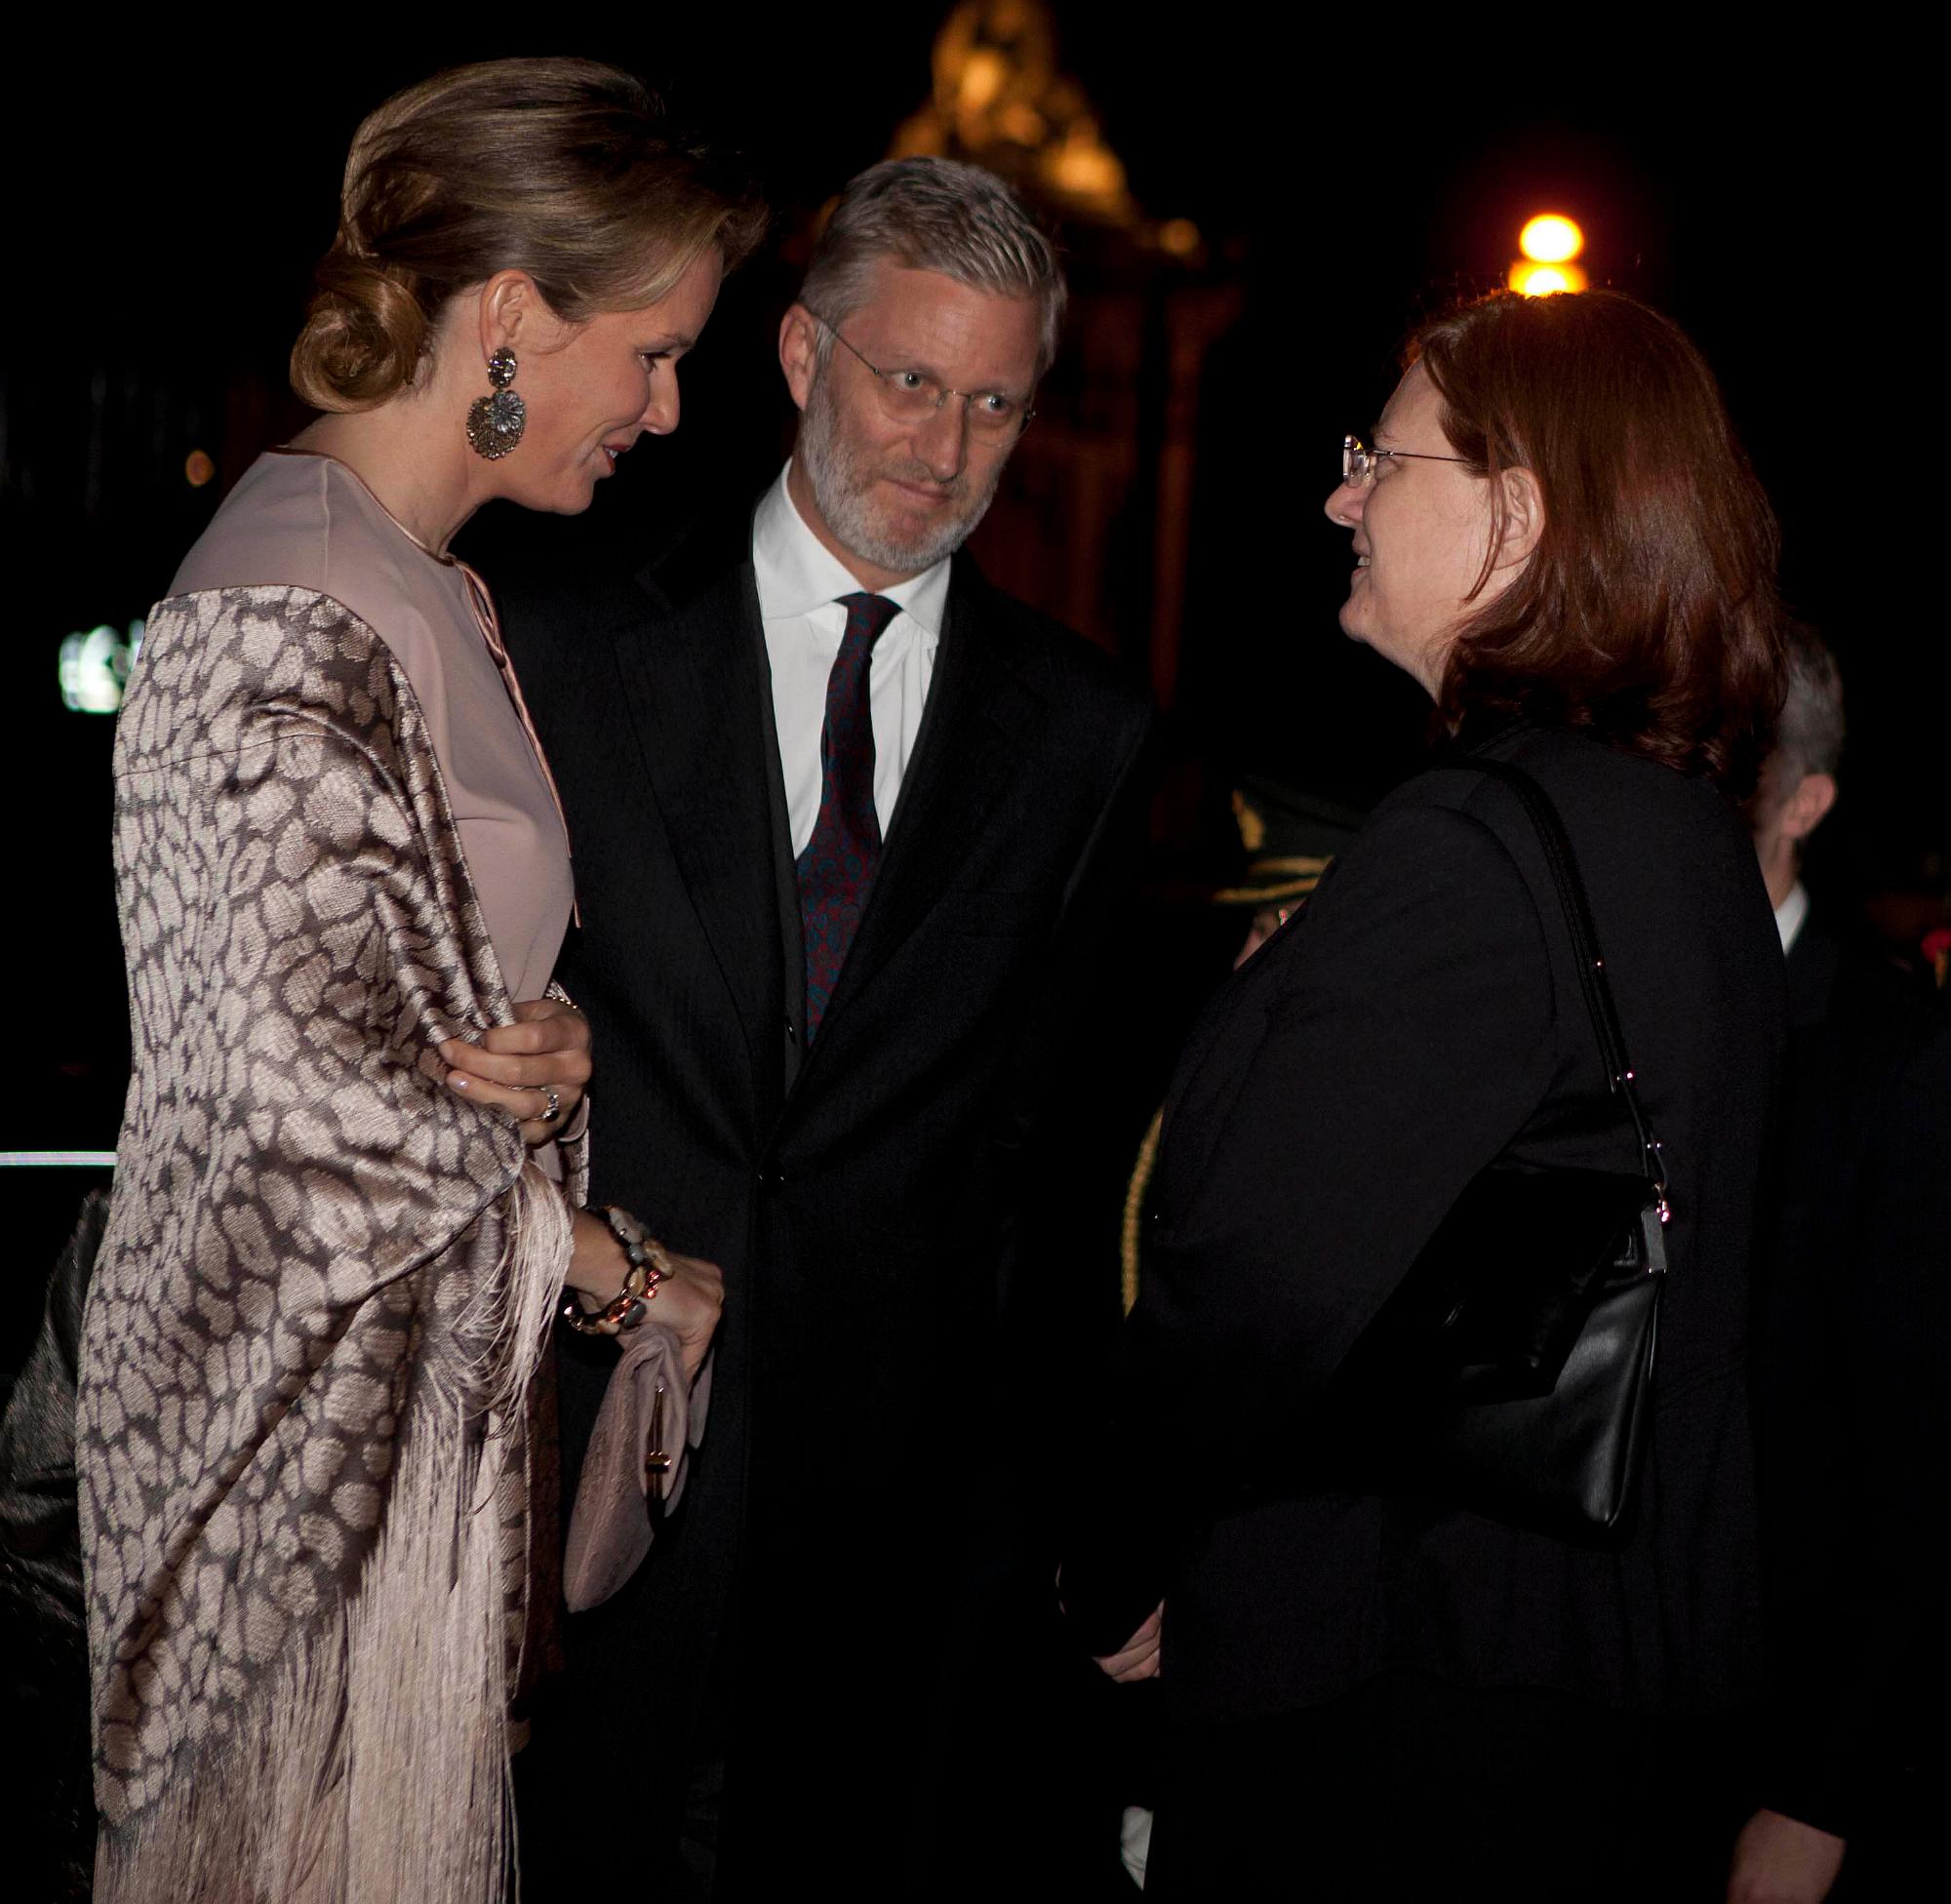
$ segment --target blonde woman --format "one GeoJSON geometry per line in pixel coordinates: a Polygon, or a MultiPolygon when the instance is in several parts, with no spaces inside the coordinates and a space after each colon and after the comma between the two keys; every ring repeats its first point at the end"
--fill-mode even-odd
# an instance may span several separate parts
{"type": "Polygon", "coordinates": [[[579,1166],[558,1160],[590,1069],[586,1027],[562,996],[544,996],[574,903],[569,846],[553,787],[480,580],[446,552],[456,530],[490,498],[574,513],[628,448],[678,423],[677,365],[710,313],[721,275],[754,244],[764,216],[742,182],[672,134],[656,100],[630,76],[588,61],[524,60],[449,71],[387,101],[359,128],[346,169],[340,224],[293,356],[294,384],[322,416],[245,474],[153,613],[117,734],[115,853],[136,1053],[112,1210],[87,1311],[77,1424],[104,1899],[502,1898],[509,1869],[505,1699],[526,1607],[527,1389],[565,1284],[612,1329],[655,1310],[695,1373],[718,1318],[717,1270],[643,1250],[628,1213],[576,1210],[579,1166]]]}

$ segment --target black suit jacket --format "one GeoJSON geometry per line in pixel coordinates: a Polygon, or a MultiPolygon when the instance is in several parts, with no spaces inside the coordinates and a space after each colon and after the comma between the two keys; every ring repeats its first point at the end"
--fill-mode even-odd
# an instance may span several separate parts
{"type": "Polygon", "coordinates": [[[1779,1217],[1762,1294],[1758,1421],[1771,1633],[1777,1650],[1759,1802],[1856,1841],[1904,1805],[1904,1789],[1927,1763],[1941,1774],[1946,1755],[1937,1734],[1951,1688],[1951,1607],[1941,1527],[1945,1460],[1951,1442],[1951,1022],[1891,972],[1850,952],[1812,915],[1787,962],[1791,1023],[1779,1217]]]}
{"type": "MultiPolygon", "coordinates": [[[[1606,1080],[1560,908],[1535,834],[1512,793],[1486,775],[1450,766],[1420,774],[1380,805],[1300,914],[1225,986],[1188,1047],[1167,1106],[1155,1248],[1133,1325],[1119,1443],[1106,1450],[1065,1566],[1065,1597],[1093,1652],[1118,1646],[1163,1596],[1167,1696],[1188,1721],[1229,1721],[1309,1708],[1392,1667],[1419,1668],[1463,1685],[1556,1687],[1626,1708],[1685,1710],[1740,1700],[1758,1682],[1759,1619],[1747,1359],[1752,1230],[1782,1027],[1782,963],[1751,846],[1736,812],[1712,787],[1574,734],[1519,728],[1488,748],[1526,767],[1554,799],[1577,854],[1650,1125],[1665,1145],[1673,1203],[1652,1447],[1635,1535],[1622,1553],[1596,1553],[1416,1501],[1299,1489],[1254,1506],[1228,1504],[1236,1478],[1264,1470],[1471,1178],[1493,1161],[1633,1170],[1638,1146],[1606,1080]]],[[[1302,1450],[1334,1467],[1328,1444],[1302,1450]]]]}
{"type": "MultiPolygon", "coordinates": [[[[1117,1328],[1117,1177],[1101,1199],[1059,1195],[1099,1124],[1092,1042],[1115,994],[1098,956],[1141,837],[1148,703],[1102,654],[985,583],[958,555],[928,706],[873,892],[816,1042],[802,1041],[799,916],[745,513],[653,570],[502,603],[507,637],[568,809],[582,923],[562,976],[593,1026],[592,1197],[633,1209],[669,1247],[720,1262],[728,1285],[707,1433],[682,1503],[638,1575],[610,1605],[570,1622],[568,1703],[579,1749],[632,1751],[654,1726],[666,1773],[646,1801],[677,1800],[698,1725],[731,1748],[728,1837],[741,1894],[763,1894],[756,1858],[803,1854],[801,1821],[872,1791],[880,1817],[861,1829],[861,1872],[887,1874],[935,1831],[960,1834],[972,1699],[992,1707],[1017,1646],[1007,1611],[1048,1598],[1053,1560],[1033,1540],[1044,1454],[1064,1433],[1061,1366],[1117,1328]]],[[[566,1487],[570,1491],[612,1359],[609,1346],[565,1338],[559,1358],[566,1487]]]]}

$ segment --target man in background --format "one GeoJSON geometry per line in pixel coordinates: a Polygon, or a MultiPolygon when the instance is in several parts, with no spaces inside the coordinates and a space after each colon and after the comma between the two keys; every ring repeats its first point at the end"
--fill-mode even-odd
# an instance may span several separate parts
{"type": "Polygon", "coordinates": [[[1836,802],[1845,733],[1842,689],[1834,658],[1812,633],[1797,631],[1777,746],[1765,769],[1753,813],[1756,842],[1787,960],[1791,1027],[1776,1241],[1760,1296],[1756,1387],[1769,1623],[1776,1662],[1754,1813],[1735,1849],[1730,1904],[1796,1904],[1921,1896],[1924,1833],[1939,1831],[1951,1615],[1941,1527],[1945,1461],[1951,1436],[1951,1022],[1888,968],[1846,948],[1800,883],[1803,849],[1836,802]]]}

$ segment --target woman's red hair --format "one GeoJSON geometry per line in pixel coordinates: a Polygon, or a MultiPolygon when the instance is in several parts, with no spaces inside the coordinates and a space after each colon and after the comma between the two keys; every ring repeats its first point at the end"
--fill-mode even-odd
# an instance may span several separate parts
{"type": "Polygon", "coordinates": [[[1442,398],[1444,430],[1456,453],[1491,482],[1501,532],[1502,471],[1523,467],[1536,480],[1544,506],[1541,537],[1515,582],[1464,622],[1448,655],[1439,705],[1453,726],[1481,711],[1574,727],[1688,773],[1705,773],[1739,798],[1752,788],[1783,695],[1785,639],[1775,583],[1778,533],[1772,510],[1736,441],[1714,378],[1697,350],[1673,323],[1623,294],[1596,291],[1533,298],[1501,292],[1430,322],[1409,347],[1442,398]]]}

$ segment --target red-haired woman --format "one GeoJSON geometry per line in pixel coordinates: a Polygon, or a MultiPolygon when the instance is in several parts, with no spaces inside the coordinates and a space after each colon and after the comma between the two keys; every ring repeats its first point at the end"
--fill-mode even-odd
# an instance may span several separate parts
{"type": "Polygon", "coordinates": [[[1148,1886],[1169,1897],[1677,1899],[1717,1894],[1735,1819],[1717,1817],[1706,1755],[1757,1684],[1755,1527],[1745,1375],[1749,1253],[1782,1013],[1780,949],[1740,814],[1781,695],[1774,525],[1700,356],[1675,326],[1624,296],[1597,293],[1532,300],[1497,295],[1426,327],[1370,446],[1350,437],[1327,514],[1352,534],[1356,564],[1341,625],[1424,685],[1456,734],[1454,752],[1379,806],[1307,906],[1221,990],[1183,1056],[1163,1132],[1155,1246],[1133,1327],[1115,1445],[1063,1573],[1064,1602],[1091,1650],[1119,1679],[1163,1671],[1177,1748],[1156,1823],[1148,1886]],[[1299,1478],[1242,1496],[1311,1417],[1318,1473],[1337,1474],[1325,1389],[1464,1189],[1488,1166],[1634,1170],[1639,1141],[1611,1091],[1545,851],[1517,795],[1472,757],[1520,766],[1556,806],[1582,874],[1648,1123],[1662,1142],[1671,1205],[1651,1446],[1626,1544],[1602,1550],[1402,1494],[1328,1491],[1299,1478]]]}

